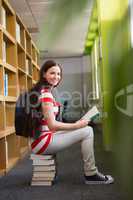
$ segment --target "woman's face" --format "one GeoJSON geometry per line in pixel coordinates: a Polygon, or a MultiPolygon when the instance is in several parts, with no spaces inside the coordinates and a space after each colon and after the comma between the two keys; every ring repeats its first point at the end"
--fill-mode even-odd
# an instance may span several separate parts
{"type": "Polygon", "coordinates": [[[44,73],[44,77],[50,85],[55,86],[58,84],[61,78],[61,70],[59,66],[54,66],[50,68],[47,70],[48,71],[44,73]]]}

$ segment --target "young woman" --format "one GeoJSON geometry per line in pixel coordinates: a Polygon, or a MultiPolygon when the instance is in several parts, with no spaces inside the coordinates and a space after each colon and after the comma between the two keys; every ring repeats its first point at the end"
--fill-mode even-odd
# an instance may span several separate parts
{"type": "Polygon", "coordinates": [[[89,125],[88,127],[88,122],[84,120],[80,120],[74,123],[65,123],[56,121],[56,116],[58,112],[58,103],[53,96],[52,91],[60,82],[62,78],[62,71],[61,66],[52,60],[48,60],[42,65],[40,72],[40,78],[38,82],[32,90],[34,92],[39,92],[39,95],[38,99],[41,104],[41,110],[43,117],[40,121],[32,136],[31,141],[31,148],[33,153],[38,154],[54,154],[76,143],[81,142],[81,149],[84,166],[84,175],[86,184],[109,184],[114,181],[112,177],[108,175],[106,176],[99,173],[95,165],[95,162],[93,146],[93,130],[89,125]]]}

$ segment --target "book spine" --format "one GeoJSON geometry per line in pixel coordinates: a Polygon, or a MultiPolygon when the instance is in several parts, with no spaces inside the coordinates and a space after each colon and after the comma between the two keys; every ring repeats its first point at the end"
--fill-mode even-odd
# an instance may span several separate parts
{"type": "Polygon", "coordinates": [[[32,155],[31,153],[30,159],[35,160],[46,160],[53,159],[53,156],[51,155],[38,155],[34,154],[32,155]]]}
{"type": "Polygon", "coordinates": [[[33,160],[33,165],[50,165],[54,164],[54,160],[33,160]]]}
{"type": "Polygon", "coordinates": [[[46,172],[47,173],[43,172],[42,174],[35,172],[37,173],[34,173],[32,177],[35,178],[40,178],[38,177],[44,178],[48,178],[46,177],[50,178],[53,178],[54,180],[55,174],[56,173],[51,174],[46,172]]]}
{"type": "Polygon", "coordinates": [[[37,167],[39,166],[34,166],[33,169],[36,173],[36,171],[41,171],[39,172],[44,171],[55,171],[56,168],[54,164],[53,166],[51,165],[49,166],[43,166],[41,169],[41,166],[37,167]]]}
{"type": "Polygon", "coordinates": [[[4,75],[4,96],[8,96],[8,74],[6,72],[4,75]]]}
{"type": "Polygon", "coordinates": [[[26,73],[29,74],[29,61],[30,60],[26,59],[26,73]]]}
{"type": "Polygon", "coordinates": [[[3,59],[2,57],[4,63],[5,61],[6,63],[6,43],[7,42],[3,41],[2,50],[2,55],[3,59]]]}
{"type": "Polygon", "coordinates": [[[16,40],[20,43],[21,43],[20,32],[20,26],[16,21],[16,40]]]}

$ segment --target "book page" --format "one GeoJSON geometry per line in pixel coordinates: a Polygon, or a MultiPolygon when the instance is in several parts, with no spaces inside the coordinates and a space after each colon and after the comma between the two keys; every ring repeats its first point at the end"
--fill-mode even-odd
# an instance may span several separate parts
{"type": "Polygon", "coordinates": [[[88,121],[88,122],[91,121],[97,117],[100,113],[97,108],[98,107],[94,106],[80,119],[84,119],[88,121]]]}

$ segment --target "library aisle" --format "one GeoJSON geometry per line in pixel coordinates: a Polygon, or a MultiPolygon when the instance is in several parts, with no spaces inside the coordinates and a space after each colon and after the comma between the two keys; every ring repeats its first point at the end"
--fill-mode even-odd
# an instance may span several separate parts
{"type": "MultiPolygon", "coordinates": [[[[62,152],[58,153],[57,157],[58,165],[58,178],[56,183],[52,187],[40,186],[30,186],[30,183],[32,175],[32,167],[31,160],[27,157],[19,162],[16,167],[9,172],[6,176],[0,179],[0,200],[28,200],[26,199],[39,200],[45,199],[52,200],[70,200],[68,199],[77,200],[89,200],[87,199],[94,200],[125,200],[124,196],[121,190],[118,186],[119,185],[119,181],[118,177],[115,177],[115,183],[110,185],[85,185],[83,177],[81,157],[80,150],[80,145],[76,143],[76,145],[62,152]]],[[[101,133],[97,132],[99,133],[95,133],[96,158],[97,162],[97,166],[105,173],[107,172],[114,175],[111,159],[111,153],[104,152],[101,146],[101,133]]]]}

